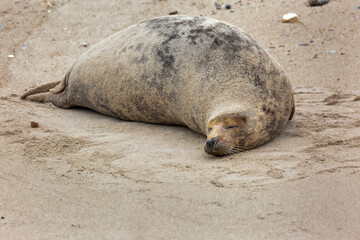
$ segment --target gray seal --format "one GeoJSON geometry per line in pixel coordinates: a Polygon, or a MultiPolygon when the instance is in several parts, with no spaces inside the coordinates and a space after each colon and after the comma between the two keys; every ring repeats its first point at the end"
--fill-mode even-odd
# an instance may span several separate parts
{"type": "Polygon", "coordinates": [[[87,51],[73,65],[62,80],[44,84],[24,93],[21,98],[41,102],[50,102],[61,108],[70,108],[76,106],[86,107],[101,113],[124,120],[161,124],[184,125],[197,132],[208,135],[204,148],[206,153],[214,155],[227,155],[259,146],[274,138],[294,114],[294,100],[291,84],[278,63],[265,52],[253,38],[237,27],[221,21],[209,18],[184,16],[165,16],[144,21],[126,28],[102,40],[87,51]]]}

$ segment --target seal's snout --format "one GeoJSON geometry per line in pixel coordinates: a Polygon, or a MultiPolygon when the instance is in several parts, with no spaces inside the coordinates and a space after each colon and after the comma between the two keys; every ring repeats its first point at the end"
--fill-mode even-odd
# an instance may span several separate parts
{"type": "Polygon", "coordinates": [[[205,152],[212,155],[219,155],[219,148],[222,148],[219,145],[219,139],[218,137],[214,137],[206,141],[204,148],[205,152]]]}
{"type": "Polygon", "coordinates": [[[215,145],[217,141],[216,138],[211,138],[210,140],[206,141],[206,147],[210,149],[214,148],[215,145]]]}

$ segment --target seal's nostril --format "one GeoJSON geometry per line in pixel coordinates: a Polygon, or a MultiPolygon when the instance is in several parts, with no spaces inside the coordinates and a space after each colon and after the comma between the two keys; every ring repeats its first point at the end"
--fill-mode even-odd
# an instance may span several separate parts
{"type": "Polygon", "coordinates": [[[206,146],[209,148],[213,148],[215,144],[216,141],[215,138],[213,138],[207,141],[206,142],[206,146]]]}

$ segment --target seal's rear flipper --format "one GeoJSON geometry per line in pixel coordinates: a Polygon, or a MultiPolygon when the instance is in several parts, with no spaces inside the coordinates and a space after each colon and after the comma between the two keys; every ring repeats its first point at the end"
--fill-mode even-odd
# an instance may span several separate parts
{"type": "Polygon", "coordinates": [[[61,83],[60,81],[56,81],[54,82],[46,83],[39,86],[35,88],[33,88],[25,92],[20,98],[23,99],[28,98],[29,100],[41,102],[45,102],[45,100],[47,100],[46,102],[50,101],[50,97],[47,97],[45,98],[43,93],[48,93],[49,96],[50,96],[50,89],[51,89],[55,87],[61,83]],[[35,96],[40,95],[42,96],[38,98],[35,96]]]}
{"type": "Polygon", "coordinates": [[[49,93],[56,94],[57,94],[61,92],[65,89],[67,85],[67,81],[69,74],[67,74],[63,80],[57,85],[53,88],[49,90],[51,92],[49,93]]]}
{"type": "Polygon", "coordinates": [[[51,102],[51,95],[53,95],[49,92],[44,92],[46,93],[40,93],[27,96],[26,98],[31,101],[40,102],[51,102]]]}

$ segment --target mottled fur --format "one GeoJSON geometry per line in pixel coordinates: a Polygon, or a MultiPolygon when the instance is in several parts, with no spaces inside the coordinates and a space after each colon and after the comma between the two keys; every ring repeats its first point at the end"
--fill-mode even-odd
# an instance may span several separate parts
{"type": "MultiPolygon", "coordinates": [[[[124,29],[103,40],[90,49],[75,63],[59,85],[54,90],[45,89],[25,93],[22,97],[37,101],[50,101],[62,109],[77,106],[87,107],[104,114],[125,120],[148,122],[152,123],[184,125],[200,133],[209,134],[208,123],[219,117],[226,118],[227,114],[236,114],[246,120],[239,134],[238,143],[245,149],[253,148],[270,140],[281,130],[289,119],[294,105],[291,85],[280,66],[246,33],[234,26],[221,21],[208,18],[181,16],[168,16],[147,20],[124,29]]],[[[218,154],[210,151],[209,154],[218,154]]]]}

